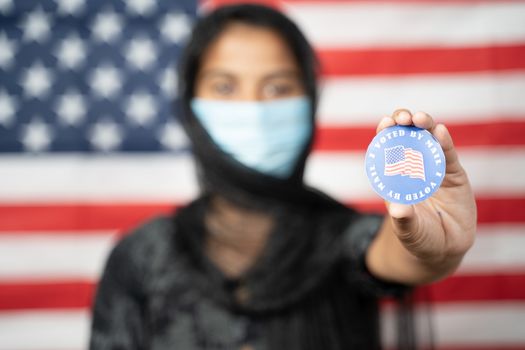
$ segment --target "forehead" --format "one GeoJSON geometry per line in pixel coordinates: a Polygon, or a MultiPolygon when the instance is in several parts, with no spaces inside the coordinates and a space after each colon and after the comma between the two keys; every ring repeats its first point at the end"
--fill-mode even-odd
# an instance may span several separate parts
{"type": "Polygon", "coordinates": [[[298,71],[299,68],[290,48],[278,33],[270,29],[262,27],[241,23],[231,23],[223,31],[212,43],[205,52],[201,60],[200,71],[201,74],[213,71],[229,72],[230,74],[244,76],[257,76],[275,73],[275,71],[298,71]]]}

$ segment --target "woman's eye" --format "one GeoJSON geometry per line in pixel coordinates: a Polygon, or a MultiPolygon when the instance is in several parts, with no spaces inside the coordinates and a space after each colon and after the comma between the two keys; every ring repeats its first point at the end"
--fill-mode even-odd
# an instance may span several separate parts
{"type": "Polygon", "coordinates": [[[233,85],[229,83],[217,83],[213,84],[212,88],[214,92],[220,95],[229,95],[233,93],[234,89],[233,85]]]}
{"type": "Polygon", "coordinates": [[[294,88],[292,85],[286,84],[270,84],[265,86],[263,90],[264,96],[268,98],[272,98],[281,97],[289,95],[293,92],[294,88]]]}

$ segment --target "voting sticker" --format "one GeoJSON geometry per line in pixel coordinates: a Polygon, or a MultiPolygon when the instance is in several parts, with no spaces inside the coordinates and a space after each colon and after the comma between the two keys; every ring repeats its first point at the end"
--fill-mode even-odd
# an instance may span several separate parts
{"type": "Polygon", "coordinates": [[[375,136],[367,149],[365,163],[367,177],[375,192],[387,201],[405,204],[415,204],[428,198],[439,188],[445,175],[445,156],[439,143],[429,131],[412,126],[403,126],[397,125],[383,130],[375,136]]]}

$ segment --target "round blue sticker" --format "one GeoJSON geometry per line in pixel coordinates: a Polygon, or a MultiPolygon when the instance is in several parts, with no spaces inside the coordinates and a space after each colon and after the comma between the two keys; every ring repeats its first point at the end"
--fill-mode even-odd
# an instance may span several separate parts
{"type": "Polygon", "coordinates": [[[426,130],[412,126],[403,126],[397,125],[383,130],[374,137],[367,150],[365,164],[367,176],[374,190],[387,201],[405,204],[414,204],[429,198],[440,186],[445,175],[445,157],[439,142],[426,130]]]}

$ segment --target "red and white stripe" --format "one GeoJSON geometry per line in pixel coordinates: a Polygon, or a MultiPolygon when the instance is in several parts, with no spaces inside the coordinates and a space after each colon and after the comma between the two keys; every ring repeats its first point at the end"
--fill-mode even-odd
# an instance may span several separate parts
{"type": "MultiPolygon", "coordinates": [[[[455,275],[424,289],[433,301],[432,319],[439,349],[454,350],[481,349],[525,349],[525,179],[525,0],[447,0],[345,1],[292,0],[273,2],[298,22],[317,49],[323,66],[323,81],[316,146],[307,168],[307,182],[362,210],[384,210],[383,204],[368,184],[364,170],[364,152],[381,117],[400,107],[426,111],[449,127],[477,197],[479,227],[476,243],[455,275]]],[[[94,289],[109,250],[124,232],[153,215],[170,212],[197,194],[193,161],[187,156],[118,155],[88,158],[72,155],[14,157],[2,155],[0,162],[0,350],[82,349],[86,347],[90,320],[89,309],[94,289]]],[[[393,334],[389,326],[390,310],[385,306],[385,336],[388,342],[393,334]]]]}
{"type": "Polygon", "coordinates": [[[413,150],[409,148],[410,149],[405,149],[405,155],[406,159],[405,164],[405,169],[403,170],[403,174],[408,176],[412,178],[419,178],[425,181],[425,173],[423,159],[421,152],[413,150]]]}

